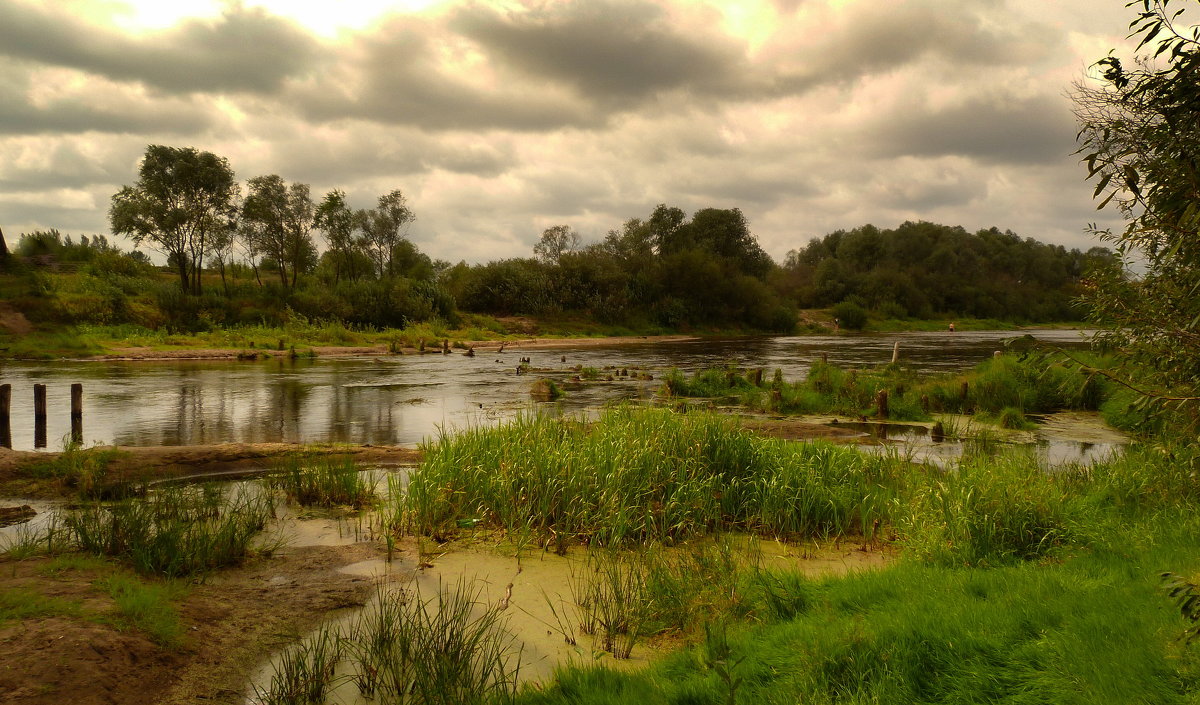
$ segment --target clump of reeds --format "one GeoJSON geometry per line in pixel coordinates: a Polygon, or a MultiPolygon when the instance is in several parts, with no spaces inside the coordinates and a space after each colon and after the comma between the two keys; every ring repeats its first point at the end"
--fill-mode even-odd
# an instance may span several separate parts
{"type": "Polygon", "coordinates": [[[111,500],[138,494],[138,489],[126,481],[113,479],[109,472],[109,466],[120,453],[116,449],[95,447],[87,448],[76,442],[66,442],[64,450],[55,457],[29,466],[26,471],[34,477],[55,479],[81,499],[94,499],[111,500]]]}
{"type": "Polygon", "coordinates": [[[368,477],[351,456],[290,456],[267,479],[268,486],[284,491],[289,499],[305,506],[348,506],[357,509],[373,505],[377,502],[374,477],[368,477]]]}
{"type": "Polygon", "coordinates": [[[398,519],[408,529],[440,540],[453,535],[461,523],[502,529],[515,536],[526,532],[561,551],[570,543],[629,546],[649,541],[672,542],[729,528],[775,535],[834,535],[872,525],[881,506],[880,461],[829,444],[795,444],[760,438],[737,427],[730,418],[710,413],[677,414],[663,409],[613,408],[591,424],[582,419],[526,416],[500,427],[471,429],[426,445],[424,461],[411,476],[398,519]]]}
{"type": "Polygon", "coordinates": [[[270,497],[264,494],[241,491],[226,499],[217,489],[191,486],[165,488],[140,499],[126,500],[111,505],[95,504],[65,512],[63,519],[72,546],[87,553],[116,557],[127,562],[140,572],[173,577],[200,573],[239,562],[249,553],[252,540],[274,516],[274,505],[270,497]]]}
{"type": "Polygon", "coordinates": [[[439,589],[436,595],[423,600],[419,592],[382,588],[355,621],[340,629],[328,625],[283,653],[267,686],[256,688],[256,698],[261,704],[322,703],[332,688],[344,682],[352,683],[362,696],[376,702],[418,705],[437,703],[475,704],[511,702],[516,692],[519,658],[513,651],[512,637],[503,632],[499,608],[481,603],[478,587],[461,581],[439,589]]]}
{"type": "Polygon", "coordinates": [[[1014,452],[965,459],[957,467],[940,475],[922,475],[906,495],[907,509],[899,518],[899,529],[904,542],[919,555],[928,560],[950,565],[994,565],[1010,561],[1041,557],[1071,539],[1074,514],[1070,497],[1061,479],[1045,472],[1031,454],[1014,452]]]}

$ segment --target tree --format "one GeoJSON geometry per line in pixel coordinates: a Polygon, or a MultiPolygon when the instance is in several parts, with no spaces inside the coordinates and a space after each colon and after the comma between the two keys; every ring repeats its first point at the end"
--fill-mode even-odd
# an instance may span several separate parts
{"type": "Polygon", "coordinates": [[[362,226],[364,233],[364,244],[376,264],[380,278],[394,274],[394,259],[396,246],[406,237],[408,225],[415,220],[415,215],[408,207],[405,198],[400,190],[394,190],[378,198],[377,208],[367,211],[362,217],[362,226]]]}
{"type": "Polygon", "coordinates": [[[1179,411],[1181,420],[1200,427],[1200,120],[1200,30],[1181,19],[1184,9],[1173,10],[1174,0],[1138,0],[1127,5],[1142,8],[1130,25],[1129,37],[1138,40],[1136,52],[1153,50],[1153,55],[1137,57],[1130,67],[1112,54],[1096,63],[1103,73],[1098,84],[1078,84],[1073,96],[1080,125],[1079,152],[1095,185],[1094,197],[1101,199],[1098,209],[1113,205],[1127,221],[1121,232],[1091,227],[1100,237],[1114,242],[1120,256],[1138,253],[1145,259],[1146,274],[1138,281],[1125,278],[1117,267],[1094,280],[1089,297],[1094,317],[1112,324],[1101,338],[1120,349],[1125,367],[1116,379],[1139,393],[1144,407],[1179,411]]]}
{"type": "Polygon", "coordinates": [[[248,183],[248,193],[242,207],[241,222],[242,237],[247,241],[247,250],[269,257],[276,263],[283,286],[294,288],[301,270],[309,268],[315,262],[316,254],[311,235],[315,214],[308,184],[297,183],[287,184],[278,174],[252,178],[248,183]]]}
{"type": "Polygon", "coordinates": [[[326,194],[321,203],[317,206],[314,221],[315,226],[324,232],[334,270],[334,282],[338,283],[343,275],[353,275],[354,271],[351,265],[351,260],[357,245],[355,235],[362,223],[362,218],[357,212],[350,209],[346,203],[344,191],[335,190],[326,194]]]}
{"type": "Polygon", "coordinates": [[[580,237],[569,225],[555,225],[544,230],[538,243],[533,246],[533,252],[538,259],[547,264],[556,264],[565,253],[577,250],[579,243],[580,237]]]}
{"type": "Polygon", "coordinates": [[[0,266],[6,263],[9,257],[9,253],[6,242],[4,238],[2,229],[0,229],[0,266]]]}
{"type": "Polygon", "coordinates": [[[109,216],[114,233],[131,236],[136,245],[146,242],[164,254],[177,269],[183,291],[195,294],[201,293],[200,275],[205,257],[236,227],[236,204],[239,188],[227,159],[195,149],[150,145],[139,167],[139,179],[133,186],[126,186],[113,196],[109,216]]]}

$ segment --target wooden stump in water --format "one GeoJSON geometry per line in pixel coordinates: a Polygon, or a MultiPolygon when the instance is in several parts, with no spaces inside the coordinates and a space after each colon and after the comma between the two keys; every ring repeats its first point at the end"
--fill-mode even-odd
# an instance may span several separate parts
{"type": "Polygon", "coordinates": [[[754,386],[758,387],[762,385],[763,371],[760,367],[750,371],[749,380],[754,386]]]}
{"type": "Polygon", "coordinates": [[[930,440],[935,443],[942,443],[945,439],[945,434],[944,427],[941,421],[939,421],[934,423],[934,424],[930,431],[930,440]]]}
{"type": "Polygon", "coordinates": [[[888,418],[888,394],[887,390],[881,390],[877,393],[876,400],[877,412],[877,418],[884,419],[888,418]]]}

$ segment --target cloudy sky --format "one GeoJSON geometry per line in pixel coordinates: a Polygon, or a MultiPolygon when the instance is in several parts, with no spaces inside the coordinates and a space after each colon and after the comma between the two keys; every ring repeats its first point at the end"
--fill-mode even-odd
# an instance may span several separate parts
{"type": "Polygon", "coordinates": [[[428,254],[457,262],[527,255],[544,227],[566,222],[589,241],[662,203],[684,208],[741,207],[764,248],[777,259],[828,231],[873,223],[884,228],[918,218],[973,229],[993,226],[1076,248],[1096,244],[1083,229],[1098,218],[1074,150],[1075,125],[1067,94],[1093,61],[1127,45],[1125,0],[516,0],[466,2],[427,0],[177,0],[0,0],[0,223],[10,243],[35,228],[57,228],[65,233],[106,233],[109,198],[133,180],[147,144],[197,147],[227,157],[241,181],[268,173],[311,184],[315,196],[341,187],[355,206],[369,207],[378,195],[399,187],[418,216],[409,236],[428,254]]]}

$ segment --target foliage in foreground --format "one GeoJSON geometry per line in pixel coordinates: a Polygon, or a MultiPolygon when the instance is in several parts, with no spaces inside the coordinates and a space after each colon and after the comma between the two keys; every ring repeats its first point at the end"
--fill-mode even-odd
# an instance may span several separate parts
{"type": "Polygon", "coordinates": [[[511,638],[502,632],[500,608],[481,604],[477,587],[461,582],[441,588],[436,596],[425,598],[415,591],[380,588],[375,597],[354,622],[343,628],[326,626],[280,655],[268,685],[256,688],[256,702],[266,705],[324,702],[330,689],[342,682],[350,682],[362,696],[374,702],[413,705],[448,703],[467,705],[510,702],[515,693],[519,656],[513,653],[511,638]]]}
{"type": "Polygon", "coordinates": [[[678,653],[644,671],[622,672],[601,666],[560,668],[549,687],[524,693],[521,702],[533,704],[570,703],[575,705],[662,702],[718,703],[739,702],[788,703],[1190,703],[1200,680],[1200,655],[1175,638],[1181,628],[1178,614],[1164,608],[1167,603],[1157,580],[1157,568],[1170,564],[1192,572],[1198,569],[1195,517],[1178,513],[1115,530],[1110,542],[1084,550],[1060,563],[1022,563],[987,570],[942,567],[906,561],[890,568],[809,583],[806,608],[780,621],[733,631],[727,640],[723,676],[711,657],[709,642],[678,653]]]}

